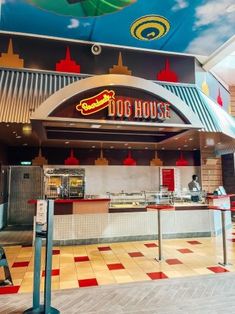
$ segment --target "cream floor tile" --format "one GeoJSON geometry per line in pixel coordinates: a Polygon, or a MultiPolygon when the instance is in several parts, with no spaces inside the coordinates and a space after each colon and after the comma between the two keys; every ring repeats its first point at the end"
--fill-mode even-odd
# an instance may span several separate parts
{"type": "Polygon", "coordinates": [[[115,270],[111,272],[113,273],[112,274],[117,282],[118,283],[134,282],[132,278],[126,270],[115,270]]]}
{"type": "Polygon", "coordinates": [[[91,262],[91,266],[94,271],[97,271],[108,270],[107,265],[103,262],[104,263],[100,262],[91,262]]]}
{"type": "Polygon", "coordinates": [[[77,279],[79,280],[84,279],[93,278],[95,277],[95,273],[91,270],[89,271],[77,272],[77,279]]]}
{"type": "Polygon", "coordinates": [[[20,286],[22,283],[23,279],[16,279],[14,280],[13,281],[13,285],[16,286],[20,286]]]}
{"type": "Polygon", "coordinates": [[[127,270],[133,281],[146,281],[151,280],[149,276],[146,273],[142,272],[131,272],[128,270],[127,270]]]}
{"type": "MultiPolygon", "coordinates": [[[[102,272],[97,272],[96,271],[95,276],[99,285],[113,284],[117,283],[115,279],[112,275],[110,271],[100,271],[102,272]]],[[[88,276],[87,278],[89,278],[88,276]]]]}
{"type": "Polygon", "coordinates": [[[77,280],[73,280],[69,281],[60,281],[60,289],[64,289],[77,288],[79,287],[78,282],[77,280]]]}
{"type": "Polygon", "coordinates": [[[193,272],[194,270],[197,274],[202,275],[212,274],[212,272],[208,269],[206,267],[204,268],[193,268],[193,272]]]}

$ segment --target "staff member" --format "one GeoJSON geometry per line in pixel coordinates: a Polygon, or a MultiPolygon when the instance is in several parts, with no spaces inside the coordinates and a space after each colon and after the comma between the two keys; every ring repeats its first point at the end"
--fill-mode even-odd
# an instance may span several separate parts
{"type": "Polygon", "coordinates": [[[198,176],[194,174],[192,177],[192,181],[190,183],[189,181],[188,187],[191,193],[191,200],[194,202],[198,202],[200,198],[200,193],[201,189],[200,185],[198,181],[198,176]]]}

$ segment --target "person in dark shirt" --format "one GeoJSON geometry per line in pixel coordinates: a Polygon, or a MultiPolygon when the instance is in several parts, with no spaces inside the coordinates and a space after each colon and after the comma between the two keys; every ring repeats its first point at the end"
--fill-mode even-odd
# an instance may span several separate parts
{"type": "Polygon", "coordinates": [[[191,200],[194,202],[198,202],[200,199],[200,193],[201,189],[200,185],[198,181],[198,176],[194,174],[192,177],[192,181],[190,183],[189,181],[188,187],[191,194],[191,200]]]}

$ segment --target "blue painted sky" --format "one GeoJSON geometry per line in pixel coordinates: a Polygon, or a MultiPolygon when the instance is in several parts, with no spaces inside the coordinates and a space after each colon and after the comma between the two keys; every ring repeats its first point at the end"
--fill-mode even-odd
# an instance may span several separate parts
{"type": "MultiPolygon", "coordinates": [[[[85,17],[60,15],[54,12],[50,12],[33,5],[28,0],[2,0],[0,27],[1,30],[14,31],[77,39],[144,48],[176,52],[184,52],[196,54],[208,55],[234,35],[235,31],[235,7],[234,0],[166,0],[162,1],[156,0],[139,0],[117,12],[99,17],[85,17]],[[144,41],[136,39],[131,36],[130,30],[131,24],[137,19],[148,14],[155,14],[166,18],[170,24],[170,31],[161,39],[144,41]]],[[[68,0],[60,0],[66,3],[68,0]]],[[[58,1],[56,0],[46,0],[49,1],[58,1]]]]}

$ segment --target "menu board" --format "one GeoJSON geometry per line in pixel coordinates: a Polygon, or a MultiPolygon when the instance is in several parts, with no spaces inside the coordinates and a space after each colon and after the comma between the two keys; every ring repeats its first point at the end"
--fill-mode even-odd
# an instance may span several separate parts
{"type": "Polygon", "coordinates": [[[162,184],[163,186],[167,186],[168,187],[168,191],[174,191],[175,189],[175,169],[173,168],[165,168],[160,170],[162,170],[162,184]]]}

